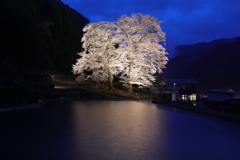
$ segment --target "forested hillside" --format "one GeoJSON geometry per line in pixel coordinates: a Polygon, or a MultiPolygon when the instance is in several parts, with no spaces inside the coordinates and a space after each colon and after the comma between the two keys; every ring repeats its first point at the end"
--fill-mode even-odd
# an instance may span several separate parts
{"type": "Polygon", "coordinates": [[[70,73],[71,69],[71,65],[75,62],[78,57],[76,53],[82,50],[80,42],[83,34],[82,29],[89,21],[89,20],[68,6],[57,0],[2,0],[0,7],[0,16],[1,22],[0,29],[1,33],[0,40],[0,55],[1,75],[10,76],[16,76],[16,74],[23,78],[28,78],[45,76],[54,69],[66,73],[70,73]]]}
{"type": "Polygon", "coordinates": [[[71,74],[72,64],[74,64],[79,56],[76,54],[82,50],[82,46],[80,42],[83,34],[82,29],[90,21],[79,13],[69,7],[58,0],[1,0],[0,7],[0,22],[1,20],[0,30],[0,108],[6,105],[18,104],[35,103],[38,99],[55,98],[50,96],[52,95],[56,96],[48,78],[50,72],[55,71],[67,74],[71,74]]]}
{"type": "Polygon", "coordinates": [[[164,75],[187,76],[192,76],[199,81],[202,88],[205,89],[225,89],[229,90],[232,89],[236,91],[240,91],[240,72],[239,68],[240,58],[240,37],[229,39],[221,39],[212,41],[208,43],[199,43],[194,45],[190,45],[178,46],[176,48],[178,52],[178,56],[170,60],[164,72],[164,75]]]}

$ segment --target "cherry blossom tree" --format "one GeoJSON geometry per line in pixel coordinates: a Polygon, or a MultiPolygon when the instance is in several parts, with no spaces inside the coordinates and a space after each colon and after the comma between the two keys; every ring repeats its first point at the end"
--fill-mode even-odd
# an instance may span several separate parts
{"type": "Polygon", "coordinates": [[[99,21],[101,22],[92,23],[88,24],[83,30],[85,33],[82,39],[84,51],[79,53],[80,57],[75,65],[73,65],[73,70],[74,74],[78,74],[77,81],[81,82],[86,80],[98,82],[108,82],[109,88],[111,91],[113,88],[113,75],[119,74],[119,72],[123,69],[121,60],[122,56],[117,53],[118,50],[116,38],[114,39],[115,30],[114,29],[111,22],[99,21]]]}
{"type": "Polygon", "coordinates": [[[132,88],[132,84],[136,84],[140,86],[149,86],[155,81],[155,77],[153,76],[156,72],[161,73],[167,62],[168,61],[166,49],[159,42],[165,42],[165,34],[162,30],[160,26],[161,21],[154,17],[147,15],[143,15],[139,13],[135,13],[130,16],[124,15],[118,18],[118,20],[114,23],[118,29],[117,30],[117,35],[121,35],[121,39],[124,45],[122,52],[125,54],[126,60],[124,64],[125,69],[122,71],[124,71],[121,75],[121,82],[128,86],[129,92],[133,92],[132,88]]]}
{"type": "Polygon", "coordinates": [[[153,76],[156,72],[161,73],[168,60],[166,50],[160,42],[165,42],[165,34],[161,29],[160,25],[161,21],[154,17],[147,15],[143,15],[139,13],[135,13],[130,16],[125,15],[121,16],[114,22],[101,21],[88,24],[84,29],[85,34],[82,39],[84,51],[78,54],[81,56],[73,67],[74,74],[79,74],[77,80],[79,81],[90,80],[98,82],[103,82],[108,81],[109,85],[109,89],[113,89],[112,80],[113,82],[113,75],[119,76],[120,82],[127,86],[129,92],[133,92],[132,85],[136,84],[141,87],[148,86],[152,84],[155,80],[155,77],[153,76]]]}

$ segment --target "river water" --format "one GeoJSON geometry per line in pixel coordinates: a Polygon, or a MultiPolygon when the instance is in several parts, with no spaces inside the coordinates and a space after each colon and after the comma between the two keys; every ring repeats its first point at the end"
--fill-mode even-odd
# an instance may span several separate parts
{"type": "Polygon", "coordinates": [[[1,113],[0,118],[0,159],[3,160],[238,160],[240,156],[240,124],[233,122],[224,120],[174,108],[158,104],[154,104],[147,100],[141,101],[121,101],[99,100],[86,100],[84,101],[69,101],[49,103],[41,108],[28,111],[22,111],[7,113],[1,113]]]}

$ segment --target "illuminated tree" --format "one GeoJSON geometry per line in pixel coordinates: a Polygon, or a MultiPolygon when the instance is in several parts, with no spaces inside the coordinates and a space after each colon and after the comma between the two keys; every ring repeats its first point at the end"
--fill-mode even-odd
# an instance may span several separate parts
{"type": "Polygon", "coordinates": [[[88,24],[83,30],[85,33],[82,38],[84,51],[78,54],[82,57],[78,59],[76,64],[72,66],[74,74],[80,74],[77,78],[79,82],[88,80],[98,82],[108,82],[109,88],[111,91],[113,88],[113,75],[117,75],[123,69],[121,60],[122,56],[116,52],[119,50],[118,43],[114,37],[115,31],[113,27],[111,22],[107,22],[99,21],[101,22],[92,23],[88,24]]]}
{"type": "Polygon", "coordinates": [[[139,13],[135,13],[130,16],[124,15],[118,18],[116,22],[107,22],[101,21],[89,24],[84,29],[85,34],[82,39],[84,51],[79,54],[81,57],[73,67],[74,74],[79,74],[77,81],[91,80],[99,82],[109,81],[109,89],[113,89],[112,81],[114,76],[112,75],[119,76],[120,82],[127,86],[129,92],[133,92],[132,85],[136,84],[141,87],[150,85],[155,81],[155,77],[153,76],[156,72],[161,73],[168,60],[166,56],[167,53],[165,49],[160,43],[165,41],[165,34],[161,29],[160,25],[161,21],[149,15],[143,15],[139,13]]]}
{"type": "Polygon", "coordinates": [[[161,73],[166,64],[168,60],[166,56],[167,53],[165,49],[160,43],[165,41],[165,33],[161,30],[160,23],[162,23],[158,19],[148,15],[143,15],[139,13],[135,13],[130,16],[124,15],[118,18],[118,20],[114,23],[117,27],[117,35],[121,35],[121,44],[126,45],[122,49],[122,53],[124,53],[126,59],[123,65],[124,65],[125,69],[121,75],[121,82],[128,86],[129,92],[133,92],[132,88],[132,84],[136,84],[140,86],[149,86],[155,81],[155,77],[153,76],[156,72],[161,73]]]}

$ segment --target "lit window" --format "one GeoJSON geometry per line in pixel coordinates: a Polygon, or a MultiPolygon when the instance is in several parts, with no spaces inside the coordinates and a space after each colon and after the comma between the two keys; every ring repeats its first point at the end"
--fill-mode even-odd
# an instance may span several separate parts
{"type": "Polygon", "coordinates": [[[182,95],[182,99],[183,101],[187,101],[187,95],[182,95]]]}
{"type": "Polygon", "coordinates": [[[195,101],[196,99],[196,94],[192,94],[191,96],[190,94],[190,99],[191,101],[195,101]]]}

